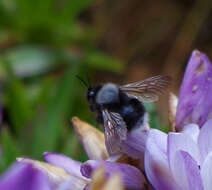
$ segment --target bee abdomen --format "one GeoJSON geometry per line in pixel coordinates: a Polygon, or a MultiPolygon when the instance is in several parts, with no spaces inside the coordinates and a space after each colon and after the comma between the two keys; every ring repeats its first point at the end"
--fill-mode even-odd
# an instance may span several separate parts
{"type": "Polygon", "coordinates": [[[132,99],[122,106],[120,110],[120,113],[127,126],[127,129],[130,130],[135,129],[139,122],[139,126],[144,120],[144,116],[146,112],[145,108],[141,102],[139,100],[132,98],[132,99]]]}

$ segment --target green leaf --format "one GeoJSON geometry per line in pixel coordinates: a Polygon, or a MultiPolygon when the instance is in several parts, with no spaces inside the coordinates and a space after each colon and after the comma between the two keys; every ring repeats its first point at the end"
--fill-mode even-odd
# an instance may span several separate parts
{"type": "Polygon", "coordinates": [[[6,101],[5,106],[8,110],[9,114],[9,118],[16,133],[19,134],[20,130],[26,123],[31,117],[33,113],[30,103],[27,97],[27,92],[26,94],[25,88],[22,82],[15,77],[11,68],[10,63],[5,58],[2,63],[3,63],[7,71],[8,76],[8,80],[5,85],[5,93],[6,101]]]}
{"type": "MultiPolygon", "coordinates": [[[[58,57],[61,61],[62,57],[61,53],[52,49],[48,49],[40,46],[34,46],[26,45],[24,46],[17,46],[19,47],[9,49],[5,54],[12,70],[16,76],[21,77],[30,77],[39,75],[47,72],[51,70],[57,66],[56,62],[58,59],[58,57]]],[[[0,75],[1,73],[1,76],[4,71],[2,67],[0,67],[0,75]]]]}
{"type": "Polygon", "coordinates": [[[122,73],[124,70],[124,66],[123,62],[118,59],[114,58],[115,57],[108,56],[101,52],[95,51],[90,52],[90,50],[84,58],[84,62],[88,62],[88,65],[96,69],[107,70],[105,71],[110,71],[118,73],[122,73]]]}
{"type": "Polygon", "coordinates": [[[1,161],[1,167],[5,168],[11,164],[11,163],[15,161],[16,157],[18,157],[20,152],[19,153],[17,142],[15,140],[11,135],[7,129],[8,128],[3,127],[1,131],[0,138],[1,146],[2,150],[1,161]]]}
{"type": "Polygon", "coordinates": [[[150,103],[144,102],[144,105],[146,109],[149,114],[149,124],[151,128],[155,128],[159,129],[160,128],[158,116],[156,111],[155,106],[153,103],[150,103]]]}
{"type": "Polygon", "coordinates": [[[64,4],[63,8],[61,12],[61,20],[63,20],[67,21],[69,18],[69,23],[71,19],[72,22],[73,21],[75,20],[78,15],[81,11],[89,6],[93,0],[81,0],[83,1],[77,0],[66,0],[64,4]]]}
{"type": "Polygon", "coordinates": [[[76,62],[72,62],[72,64],[68,66],[67,70],[62,78],[58,83],[56,89],[55,95],[51,98],[50,98],[46,112],[40,114],[35,123],[34,128],[32,140],[31,149],[33,155],[39,157],[45,151],[55,151],[58,145],[58,142],[60,138],[62,128],[64,125],[65,120],[69,115],[72,108],[72,105],[75,101],[77,90],[77,84],[73,74],[78,73],[78,66],[76,62]]]}
{"type": "Polygon", "coordinates": [[[81,146],[78,139],[77,139],[76,135],[73,130],[72,133],[69,134],[67,139],[64,143],[64,149],[63,147],[62,151],[64,154],[69,156],[73,158],[74,159],[82,161],[86,161],[88,158],[85,152],[81,146]]]}

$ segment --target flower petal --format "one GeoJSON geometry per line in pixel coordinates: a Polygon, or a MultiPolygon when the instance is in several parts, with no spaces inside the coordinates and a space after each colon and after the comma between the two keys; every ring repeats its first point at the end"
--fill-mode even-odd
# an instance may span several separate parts
{"type": "Polygon", "coordinates": [[[200,130],[198,125],[196,124],[187,124],[189,125],[185,125],[183,128],[183,131],[182,132],[188,135],[197,143],[200,130]]]}
{"type": "Polygon", "coordinates": [[[212,91],[212,67],[210,62],[207,56],[199,51],[195,50],[192,54],[188,63],[180,90],[179,97],[179,103],[177,108],[176,121],[176,126],[178,130],[181,130],[186,123],[196,123],[201,127],[207,119],[212,109],[212,101],[211,97],[212,91]]]}
{"type": "Polygon", "coordinates": [[[64,181],[58,186],[57,190],[83,190],[85,187],[86,186],[84,182],[80,180],[79,179],[79,178],[72,176],[72,177],[64,181]]]}
{"type": "Polygon", "coordinates": [[[119,190],[124,190],[124,187],[123,187],[121,179],[119,175],[117,174],[112,174],[110,178],[108,180],[104,186],[102,190],[110,190],[114,189],[119,190]]]}
{"type": "Polygon", "coordinates": [[[78,177],[70,174],[63,169],[49,164],[44,162],[42,162],[35,160],[24,158],[17,158],[17,162],[18,161],[22,163],[30,163],[36,168],[43,172],[49,179],[52,184],[54,184],[55,187],[57,187],[63,183],[64,182],[70,179],[70,180],[72,179],[75,184],[76,182],[76,187],[79,182],[79,184],[83,183],[86,185],[88,182],[88,180],[86,180],[83,178],[78,177]]]}
{"type": "Polygon", "coordinates": [[[129,132],[127,134],[126,140],[122,141],[121,143],[121,147],[124,153],[131,157],[138,159],[140,159],[143,161],[145,149],[146,142],[147,136],[149,130],[149,126],[147,122],[140,127],[129,132]]]}
{"type": "Polygon", "coordinates": [[[91,190],[98,190],[102,189],[106,181],[107,180],[105,175],[104,173],[104,169],[103,167],[99,167],[99,168],[95,170],[92,174],[92,179],[88,189],[91,190]]]}
{"type": "Polygon", "coordinates": [[[178,150],[182,150],[187,152],[192,156],[195,161],[197,161],[198,165],[200,165],[200,157],[198,148],[197,144],[189,135],[182,133],[176,133],[170,132],[168,135],[168,156],[170,168],[172,170],[174,166],[174,163],[175,155],[178,150]]]}
{"type": "Polygon", "coordinates": [[[199,137],[198,140],[198,144],[200,152],[201,158],[202,163],[206,157],[208,153],[212,151],[212,119],[211,119],[207,121],[203,126],[200,131],[199,137]]]}
{"type": "Polygon", "coordinates": [[[38,170],[34,168],[33,168],[31,164],[21,163],[15,163],[1,176],[0,181],[0,189],[3,190],[50,190],[51,188],[51,186],[48,179],[43,173],[38,170]]]}
{"type": "Polygon", "coordinates": [[[120,175],[122,181],[125,187],[131,189],[138,190],[142,189],[145,183],[146,182],[142,173],[136,168],[130,165],[126,164],[117,163],[106,161],[94,160],[90,160],[82,164],[81,171],[83,176],[90,178],[94,170],[100,167],[104,167],[104,171],[107,178],[109,178],[112,174],[116,173],[120,175]]]}
{"type": "Polygon", "coordinates": [[[102,132],[88,124],[82,121],[78,118],[77,117],[73,117],[72,119],[72,123],[76,133],[87,154],[90,159],[100,160],[104,160],[108,158],[107,150],[106,150],[104,134],[102,132]]]}
{"type": "Polygon", "coordinates": [[[201,173],[202,179],[204,186],[204,190],[211,190],[212,188],[212,182],[211,178],[212,174],[212,152],[210,152],[207,156],[203,163],[201,167],[201,173]]]}
{"type": "Polygon", "coordinates": [[[90,184],[83,189],[84,190],[88,190],[86,189],[93,190],[109,190],[114,189],[119,190],[123,190],[124,188],[122,184],[121,179],[119,175],[114,173],[107,179],[104,172],[104,168],[102,167],[100,167],[94,171],[92,175],[92,179],[90,184]]]}
{"type": "Polygon", "coordinates": [[[43,156],[45,160],[46,161],[51,164],[58,167],[62,168],[72,175],[76,175],[75,176],[84,178],[81,174],[80,170],[81,166],[82,163],[74,160],[62,154],[55,153],[51,152],[45,152],[43,156]]]}
{"type": "Polygon", "coordinates": [[[178,101],[178,97],[174,94],[173,93],[169,93],[169,103],[168,112],[170,127],[171,131],[175,132],[177,130],[175,129],[176,123],[175,125],[176,119],[176,114],[178,101]]]}
{"type": "Polygon", "coordinates": [[[199,168],[196,161],[190,156],[190,154],[184,151],[180,150],[175,153],[175,156],[172,169],[172,172],[176,182],[180,187],[180,189],[187,190],[203,190],[203,185],[202,180],[200,174],[199,168]]]}
{"type": "Polygon", "coordinates": [[[170,173],[167,157],[167,153],[166,149],[167,145],[167,134],[164,133],[156,129],[152,129],[149,133],[146,145],[145,158],[145,170],[147,177],[155,189],[160,190],[175,190],[177,189],[177,185],[176,185],[174,180],[173,180],[171,172],[170,173]]]}

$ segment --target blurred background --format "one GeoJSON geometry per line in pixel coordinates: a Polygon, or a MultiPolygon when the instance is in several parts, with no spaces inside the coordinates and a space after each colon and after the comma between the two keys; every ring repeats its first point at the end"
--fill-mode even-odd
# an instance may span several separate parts
{"type": "MultiPolygon", "coordinates": [[[[86,89],[74,75],[78,75],[85,79],[84,64],[88,63],[88,72],[93,84],[109,81],[121,84],[134,81],[161,74],[170,74],[174,80],[171,91],[177,93],[189,55],[194,48],[206,52],[212,59],[212,14],[211,10],[212,4],[211,0],[87,0],[0,0],[0,145],[1,149],[0,164],[0,171],[4,170],[16,157],[26,155],[40,160],[44,151],[54,151],[62,153],[82,161],[87,159],[73,131],[70,120],[73,116],[77,116],[86,121],[98,127],[93,114],[89,111],[87,102],[85,97],[86,89]]],[[[163,95],[156,107],[150,104],[146,106],[151,115],[150,122],[152,127],[161,128],[167,131],[167,95],[163,95]]]]}

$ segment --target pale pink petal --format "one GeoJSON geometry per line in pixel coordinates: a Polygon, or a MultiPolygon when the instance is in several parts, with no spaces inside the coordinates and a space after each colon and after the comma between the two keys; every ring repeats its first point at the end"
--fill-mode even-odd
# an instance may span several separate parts
{"type": "Polygon", "coordinates": [[[208,154],[208,153],[212,151],[212,119],[211,119],[207,121],[202,127],[200,131],[199,137],[198,140],[198,144],[200,152],[201,158],[202,163],[208,154]]]}
{"type": "Polygon", "coordinates": [[[164,133],[156,129],[152,129],[149,133],[146,145],[145,158],[145,171],[148,179],[154,187],[155,189],[160,190],[177,190],[177,186],[174,181],[171,173],[169,169],[168,161],[167,156],[167,134],[164,133]]]}
{"type": "Polygon", "coordinates": [[[82,181],[81,181],[76,177],[72,176],[71,178],[66,180],[60,184],[57,188],[57,190],[83,190],[85,188],[86,184],[82,181]]]}
{"type": "Polygon", "coordinates": [[[190,154],[184,151],[180,150],[175,153],[175,157],[173,162],[172,165],[172,173],[176,182],[180,187],[183,190],[203,190],[203,185],[202,180],[200,175],[199,166],[198,166],[196,161],[190,156],[190,154]]]}
{"type": "Polygon", "coordinates": [[[143,125],[138,128],[131,131],[127,133],[127,138],[121,142],[121,147],[124,153],[131,157],[139,159],[143,161],[145,149],[146,142],[148,131],[149,133],[149,125],[146,123],[143,124],[143,125]]]}
{"type": "Polygon", "coordinates": [[[189,125],[185,125],[183,128],[183,131],[182,132],[188,135],[197,143],[198,138],[200,130],[198,125],[196,124],[187,124],[189,125]]]}
{"type": "Polygon", "coordinates": [[[182,150],[188,152],[198,164],[199,166],[200,161],[200,157],[198,148],[197,144],[189,135],[182,133],[174,133],[172,132],[168,134],[168,156],[170,168],[172,171],[174,164],[175,153],[179,150],[182,150]]]}
{"type": "Polygon", "coordinates": [[[62,154],[55,153],[51,152],[45,152],[43,156],[45,160],[46,161],[51,164],[58,167],[62,168],[68,172],[69,173],[76,176],[84,178],[81,174],[80,169],[82,163],[78,161],[76,161],[70,158],[69,157],[62,154]]]}
{"type": "Polygon", "coordinates": [[[104,160],[108,158],[108,155],[105,144],[105,140],[104,133],[92,126],[76,117],[73,117],[72,119],[72,123],[76,133],[89,158],[91,159],[100,160],[104,160]]]}
{"type": "Polygon", "coordinates": [[[212,188],[212,152],[210,152],[207,156],[203,163],[201,167],[201,175],[204,187],[204,190],[211,190],[212,188]]]}

